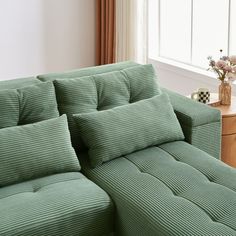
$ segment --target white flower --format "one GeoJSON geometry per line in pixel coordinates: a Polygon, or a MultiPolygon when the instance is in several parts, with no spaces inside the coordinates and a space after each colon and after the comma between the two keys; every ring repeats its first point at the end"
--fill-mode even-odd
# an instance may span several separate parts
{"type": "Polygon", "coordinates": [[[233,72],[236,73],[236,66],[233,66],[232,69],[233,72]]]}

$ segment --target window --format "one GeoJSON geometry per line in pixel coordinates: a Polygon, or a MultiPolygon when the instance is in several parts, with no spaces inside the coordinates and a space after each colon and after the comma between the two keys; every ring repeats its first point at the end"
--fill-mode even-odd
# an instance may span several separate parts
{"type": "Polygon", "coordinates": [[[236,9],[236,0],[177,0],[149,0],[148,16],[149,26],[149,58],[154,59],[160,57],[191,65],[205,69],[208,65],[207,57],[210,55],[214,57],[220,57],[219,49],[223,49],[224,54],[236,54],[236,14],[233,13],[233,9],[236,9]]]}

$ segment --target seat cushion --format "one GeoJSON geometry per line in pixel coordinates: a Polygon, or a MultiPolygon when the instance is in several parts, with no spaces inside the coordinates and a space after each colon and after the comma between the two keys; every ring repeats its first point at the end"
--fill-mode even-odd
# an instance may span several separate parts
{"type": "Polygon", "coordinates": [[[38,235],[51,236],[72,236],[76,235],[87,236],[105,235],[112,232],[113,224],[113,205],[108,195],[100,188],[81,174],[82,173],[73,173],[58,174],[6,187],[0,189],[0,236],[34,236],[38,235]]]}
{"type": "Polygon", "coordinates": [[[170,235],[181,236],[186,235],[197,236],[201,235],[216,236],[236,235],[236,170],[230,167],[202,151],[182,141],[175,142],[164,144],[158,147],[152,147],[124,156],[103,164],[104,165],[90,170],[85,153],[81,159],[83,168],[86,174],[90,178],[108,192],[115,202],[117,211],[117,225],[118,235],[125,235],[129,236],[136,235],[170,235]]]}
{"type": "Polygon", "coordinates": [[[178,140],[184,140],[184,136],[181,128],[167,95],[165,94],[161,94],[148,99],[144,99],[134,103],[117,107],[103,111],[78,114],[73,116],[77,124],[80,133],[85,143],[89,149],[89,156],[92,167],[95,167],[102,164],[102,163],[147,147],[178,140]]]}

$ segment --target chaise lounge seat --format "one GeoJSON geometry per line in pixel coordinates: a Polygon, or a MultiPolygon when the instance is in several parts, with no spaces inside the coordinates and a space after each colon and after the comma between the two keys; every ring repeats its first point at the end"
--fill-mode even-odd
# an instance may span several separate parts
{"type": "Polygon", "coordinates": [[[102,66],[96,74],[97,68],[88,69],[85,74],[80,75],[79,71],[71,74],[65,74],[53,76],[40,76],[45,80],[54,80],[60,114],[66,113],[70,121],[72,140],[81,164],[83,173],[108,193],[113,200],[116,208],[115,223],[115,229],[116,235],[123,236],[171,236],[231,236],[236,235],[236,170],[218,160],[220,156],[221,131],[221,117],[219,111],[162,88],[157,87],[155,74],[151,66],[139,66],[127,64],[127,68],[120,68],[113,72],[107,71],[108,67],[114,69],[117,64],[105,66],[102,74],[102,66]],[[163,107],[163,102],[167,108],[171,104],[181,126],[184,136],[176,136],[175,129],[178,125],[171,127],[171,114],[158,107],[163,107]],[[157,145],[151,145],[140,148],[138,141],[145,142],[150,136],[155,139],[152,130],[156,130],[156,137],[167,136],[167,139],[174,133],[172,141],[163,140],[157,145]],[[152,101],[160,99],[159,103],[155,105],[156,114],[148,113],[148,107],[152,101]],[[123,153],[121,146],[127,151],[131,145],[130,150],[137,150],[118,156],[113,153],[123,153]],[[136,118],[133,114],[137,114],[137,126],[130,125],[136,122],[136,118]],[[81,141],[81,137],[88,149],[88,153],[81,141]],[[159,130],[166,126],[164,133],[159,130]],[[149,122],[149,131],[145,133],[149,122]],[[102,148],[106,157],[102,157],[102,148]],[[134,132],[137,136],[137,141],[135,136],[131,136],[134,132]],[[169,101],[165,98],[168,93],[169,101]],[[107,153],[112,153],[111,158],[107,153]],[[158,124],[158,118],[162,123],[158,124]],[[132,139],[127,138],[124,133],[132,139]],[[129,131],[129,126],[133,127],[129,131]]]}
{"type": "Polygon", "coordinates": [[[72,172],[53,175],[5,187],[0,189],[0,236],[18,236],[41,235],[47,236],[80,235],[86,236],[91,235],[105,235],[113,231],[113,204],[108,195],[99,187],[78,172],[72,172]]]}
{"type": "Polygon", "coordinates": [[[143,235],[154,236],[158,235],[193,236],[231,236],[236,235],[236,170],[230,167],[202,151],[183,141],[178,141],[170,143],[164,144],[157,147],[151,147],[119,158],[104,164],[94,169],[90,168],[87,154],[80,155],[84,172],[89,178],[100,186],[111,196],[115,203],[117,212],[116,223],[116,229],[119,235],[143,235]]]}

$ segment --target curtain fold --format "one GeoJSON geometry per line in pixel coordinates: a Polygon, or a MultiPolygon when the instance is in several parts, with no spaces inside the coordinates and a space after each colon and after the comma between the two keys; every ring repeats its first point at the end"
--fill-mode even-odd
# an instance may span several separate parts
{"type": "Polygon", "coordinates": [[[140,63],[147,63],[147,36],[148,22],[147,18],[148,0],[96,0],[96,64],[100,65],[123,61],[130,60],[140,63]]]}
{"type": "Polygon", "coordinates": [[[115,61],[117,62],[121,61],[130,60],[140,63],[147,63],[147,33],[148,23],[147,16],[148,4],[148,0],[116,0],[116,56],[115,61]]]}
{"type": "Polygon", "coordinates": [[[115,38],[116,26],[116,22],[115,24],[116,16],[116,0],[96,0],[96,64],[99,65],[107,64],[115,62],[115,44],[116,36],[115,38]]]}

